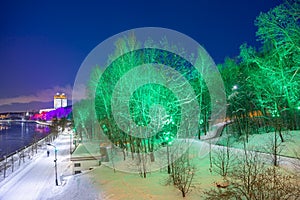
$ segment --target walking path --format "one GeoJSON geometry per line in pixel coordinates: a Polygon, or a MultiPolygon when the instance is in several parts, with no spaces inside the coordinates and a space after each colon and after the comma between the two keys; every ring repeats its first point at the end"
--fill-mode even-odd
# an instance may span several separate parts
{"type": "MultiPolygon", "coordinates": [[[[215,152],[224,152],[225,155],[226,153],[226,146],[216,145],[216,144],[219,139],[219,137],[214,137],[214,138],[201,141],[202,140],[199,140],[191,139],[191,141],[194,145],[198,145],[198,156],[199,158],[203,158],[207,156],[210,151],[215,152]]],[[[278,165],[283,168],[286,169],[291,172],[295,173],[299,173],[300,171],[300,159],[298,158],[289,157],[280,155],[277,155],[277,157],[278,165]]],[[[274,161],[274,155],[271,153],[267,153],[259,151],[248,149],[246,152],[248,155],[252,154],[258,156],[260,161],[264,162],[264,163],[269,165],[272,166],[274,161]]],[[[239,156],[243,156],[245,155],[245,151],[244,149],[233,147],[228,147],[229,152],[231,157],[232,155],[234,159],[239,156]]]]}
{"type": "MultiPolygon", "coordinates": [[[[68,132],[64,132],[52,143],[58,150],[57,154],[58,174],[58,182],[59,186],[55,185],[54,151],[53,147],[49,146],[50,154],[49,158],[47,155],[46,148],[37,155],[35,159],[34,159],[22,169],[12,174],[0,183],[0,200],[57,200],[61,199],[65,200],[72,199],[103,199],[105,194],[102,190],[102,186],[109,183],[110,181],[119,179],[119,174],[112,173],[107,175],[107,170],[103,167],[99,167],[99,171],[91,171],[77,175],[71,177],[72,169],[70,159],[70,135],[68,132]],[[105,172],[106,178],[97,180],[97,177],[103,177],[105,172]],[[100,191],[99,184],[101,182],[101,189],[100,191]]],[[[206,158],[210,148],[208,142],[195,140],[193,144],[196,146],[199,153],[198,157],[206,158]]],[[[280,165],[289,168],[293,167],[296,160],[300,166],[299,160],[289,158],[280,157],[280,165]]],[[[260,157],[271,163],[272,156],[270,154],[258,153],[260,157]]],[[[240,149],[230,148],[230,151],[234,154],[239,155],[243,155],[244,151],[240,149]]],[[[106,196],[106,199],[117,199],[118,193],[116,192],[109,193],[107,194],[113,196],[106,196]]],[[[119,185],[111,185],[110,189],[114,188],[113,191],[124,187],[123,183],[119,185]]],[[[212,144],[211,149],[223,149],[226,147],[219,146],[212,144]]],[[[139,177],[134,175],[133,178],[127,181],[142,181],[139,177]]],[[[147,179],[147,182],[143,182],[148,188],[152,184],[151,179],[147,179]]],[[[156,194],[160,195],[164,198],[164,194],[156,194]]],[[[156,190],[148,190],[152,192],[156,190]]]]}
{"type": "Polygon", "coordinates": [[[54,152],[54,147],[50,146],[49,145],[50,155],[48,158],[46,151],[42,152],[23,169],[18,171],[7,178],[0,183],[0,200],[24,200],[47,199],[61,192],[65,183],[65,177],[71,175],[72,171],[70,159],[70,137],[69,132],[64,132],[51,144],[57,147],[57,164],[58,186],[56,186],[55,181],[55,175],[54,160],[55,156],[54,152]]]}

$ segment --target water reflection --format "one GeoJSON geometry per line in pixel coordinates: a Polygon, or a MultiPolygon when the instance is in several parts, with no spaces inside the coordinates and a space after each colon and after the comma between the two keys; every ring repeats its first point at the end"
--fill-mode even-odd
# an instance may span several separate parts
{"type": "Polygon", "coordinates": [[[41,125],[36,123],[30,122],[15,122],[11,121],[13,122],[0,122],[0,158],[4,157],[3,156],[3,155],[7,155],[18,150],[19,149],[29,145],[35,140],[40,139],[48,135],[50,131],[49,127],[45,125],[41,125]]]}
{"type": "Polygon", "coordinates": [[[0,122],[0,131],[7,130],[8,128],[8,126],[4,124],[1,124],[0,122]]]}

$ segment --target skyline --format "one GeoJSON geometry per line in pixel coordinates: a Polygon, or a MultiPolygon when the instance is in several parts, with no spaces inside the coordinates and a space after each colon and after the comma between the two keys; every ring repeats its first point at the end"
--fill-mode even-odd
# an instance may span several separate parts
{"type": "Polygon", "coordinates": [[[78,1],[55,1],[44,3],[36,1],[14,3],[9,1],[3,2],[0,9],[0,75],[0,112],[16,109],[32,109],[28,106],[35,106],[34,100],[39,100],[35,105],[45,106],[51,102],[56,92],[65,92],[70,100],[73,85],[77,71],[85,58],[93,48],[106,39],[123,31],[140,27],[161,27],[176,30],[194,39],[204,47],[217,64],[222,63],[225,57],[233,57],[239,54],[239,46],[246,42],[251,45],[258,47],[260,42],[256,42],[254,21],[260,12],[266,12],[283,1],[272,1],[262,2],[258,0],[252,1],[245,1],[232,0],[225,3],[214,0],[206,3],[201,3],[194,1],[166,1],[162,2],[154,1],[142,5],[137,1],[130,1],[126,3],[122,1],[117,1],[101,3],[94,1],[89,1],[90,4],[85,4],[78,1]]]}

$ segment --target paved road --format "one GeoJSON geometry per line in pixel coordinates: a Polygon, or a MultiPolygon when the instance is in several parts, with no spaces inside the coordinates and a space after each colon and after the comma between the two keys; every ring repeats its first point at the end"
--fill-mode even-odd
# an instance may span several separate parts
{"type": "Polygon", "coordinates": [[[57,191],[57,187],[62,187],[62,184],[60,180],[61,175],[70,175],[71,171],[69,157],[69,149],[70,145],[69,140],[70,136],[67,134],[61,134],[52,144],[56,146],[58,150],[57,155],[58,170],[58,174],[59,186],[55,186],[55,179],[54,156],[54,147],[49,146],[50,154],[48,158],[46,152],[45,152],[40,155],[22,170],[15,174],[14,174],[4,181],[6,182],[1,184],[0,193],[0,200],[33,200],[44,199],[48,196],[51,196],[53,191],[57,191]]]}

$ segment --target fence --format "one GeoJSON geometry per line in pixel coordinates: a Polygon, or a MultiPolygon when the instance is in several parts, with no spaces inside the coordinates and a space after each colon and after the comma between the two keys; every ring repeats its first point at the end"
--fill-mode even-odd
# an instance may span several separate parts
{"type": "Polygon", "coordinates": [[[30,145],[20,149],[14,153],[12,153],[6,156],[3,156],[3,158],[0,162],[0,182],[7,178],[8,177],[15,172],[20,170],[28,164],[34,159],[41,153],[46,153],[47,144],[52,142],[58,135],[53,133],[51,133],[45,137],[36,142],[35,142],[30,145]]]}

